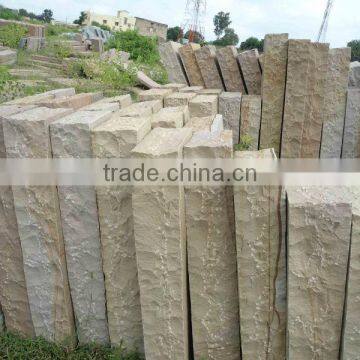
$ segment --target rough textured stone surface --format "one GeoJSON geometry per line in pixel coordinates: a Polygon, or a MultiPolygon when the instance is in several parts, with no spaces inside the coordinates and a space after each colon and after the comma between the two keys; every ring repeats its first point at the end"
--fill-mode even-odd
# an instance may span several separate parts
{"type": "MultiPolygon", "coordinates": [[[[100,186],[96,188],[99,216],[103,261],[103,269],[105,277],[106,298],[107,302],[107,314],[111,344],[119,346],[122,342],[128,348],[137,348],[143,353],[143,337],[139,289],[136,260],[131,189],[127,187],[107,186],[100,186]]],[[[100,158],[129,158],[131,150],[140,142],[151,129],[151,118],[141,118],[119,117],[115,114],[110,120],[95,128],[92,136],[94,155],[100,158]]]]}
{"type": "Polygon", "coordinates": [[[352,88],[348,90],[347,100],[347,104],[344,133],[342,155],[343,158],[360,158],[360,88],[352,88]]]}
{"type": "Polygon", "coordinates": [[[184,127],[187,128],[191,128],[194,133],[196,132],[205,131],[210,132],[212,127],[213,126],[215,117],[214,116],[200,117],[192,117],[184,127]]]}
{"type": "Polygon", "coordinates": [[[39,102],[40,107],[41,106],[45,106],[51,108],[66,108],[79,109],[82,107],[92,104],[94,100],[93,99],[93,94],[89,93],[84,93],[82,94],[78,94],[73,96],[58,98],[55,99],[50,101],[43,101],[39,102]]]}
{"type": "Polygon", "coordinates": [[[126,117],[145,117],[150,116],[155,113],[159,111],[162,107],[163,109],[163,104],[162,100],[153,100],[155,101],[150,101],[135,103],[123,109],[122,109],[118,112],[119,116],[126,117]]]}
{"type": "Polygon", "coordinates": [[[162,87],[162,85],[154,81],[143,72],[142,71],[138,71],[136,75],[138,82],[144,86],[149,89],[160,88],[162,87]]]}
{"type": "Polygon", "coordinates": [[[99,101],[99,102],[104,103],[116,103],[119,105],[120,109],[122,109],[131,105],[132,103],[132,99],[130,94],[125,94],[127,95],[123,95],[112,97],[106,97],[99,101]]]}
{"type": "Polygon", "coordinates": [[[186,87],[180,90],[179,91],[183,93],[196,93],[205,88],[202,86],[188,86],[190,87],[186,87]]]}
{"type": "Polygon", "coordinates": [[[218,48],[216,52],[217,59],[220,67],[223,80],[225,85],[226,91],[231,92],[239,92],[244,93],[245,91],[243,81],[241,76],[240,69],[237,59],[238,52],[235,46],[227,46],[222,48],[218,48]]]}
{"type": "Polygon", "coordinates": [[[160,56],[163,63],[167,71],[169,80],[176,83],[183,83],[188,84],[188,81],[184,71],[180,57],[178,52],[181,44],[174,42],[170,41],[162,44],[159,47],[160,56]]]}
{"type": "Polygon", "coordinates": [[[207,45],[195,51],[195,54],[206,88],[220,89],[224,89],[223,83],[221,77],[218,67],[216,56],[216,48],[211,45],[207,45]]]}
{"type": "Polygon", "coordinates": [[[271,34],[265,36],[264,49],[264,59],[262,85],[262,97],[263,101],[262,108],[262,119],[260,139],[260,149],[274,148],[278,157],[280,151],[281,129],[283,114],[286,79],[287,52],[288,50],[288,34],[271,34]]]}
{"type": "Polygon", "coordinates": [[[238,59],[244,79],[247,92],[250,95],[261,95],[261,70],[260,65],[258,60],[259,56],[257,48],[252,50],[242,52],[238,55],[238,59]]]}
{"type": "Polygon", "coordinates": [[[240,138],[240,142],[243,136],[247,135],[252,138],[252,142],[248,150],[253,151],[257,151],[259,144],[260,127],[261,119],[261,96],[255,95],[243,95],[241,101],[241,119],[240,138]]]}
{"type": "Polygon", "coordinates": [[[38,94],[31,96],[26,97],[17,99],[7,102],[6,101],[6,105],[36,105],[42,102],[47,102],[51,101],[55,98],[55,94],[48,94],[44,93],[42,94],[38,94]]]}
{"type": "Polygon", "coordinates": [[[184,124],[188,122],[190,118],[188,106],[183,106],[181,107],[169,107],[161,109],[158,113],[154,114],[152,118],[151,123],[152,128],[160,127],[165,128],[183,128],[184,124]]]}
{"type": "MultiPolygon", "coordinates": [[[[75,336],[75,329],[67,273],[63,238],[56,187],[52,186],[18,186],[13,188],[14,204],[22,250],[26,283],[31,316],[36,336],[41,336],[50,341],[73,343],[75,336]]],[[[3,126],[7,157],[14,158],[51,158],[51,151],[49,129],[49,124],[57,119],[70,113],[71,109],[51,109],[39,107],[13,116],[4,121],[3,126]]],[[[30,321],[25,317],[23,321],[30,321]]]]}
{"type": "Polygon", "coordinates": [[[342,323],[350,243],[352,214],[351,209],[351,204],[340,197],[337,198],[338,191],[332,187],[329,191],[317,187],[315,190],[307,189],[288,190],[288,335],[288,359],[338,359],[341,341],[342,323]]]}
{"type": "Polygon", "coordinates": [[[211,126],[211,130],[210,128],[211,133],[221,132],[224,131],[224,122],[223,117],[221,114],[217,114],[214,119],[211,126]]]}
{"type": "Polygon", "coordinates": [[[194,98],[196,95],[196,93],[186,93],[178,92],[180,93],[175,93],[168,96],[164,99],[164,106],[167,107],[171,107],[186,106],[189,104],[190,100],[194,98]]]}
{"type": "Polygon", "coordinates": [[[346,98],[348,85],[349,67],[351,55],[351,48],[341,48],[339,49],[331,49],[329,56],[329,65],[325,101],[325,107],[326,111],[322,134],[321,153],[321,158],[340,158],[341,154],[343,133],[346,108],[346,98]]]}
{"type": "MultiPolygon", "coordinates": [[[[226,193],[229,189],[225,186],[185,186],[185,196],[188,260],[193,342],[195,359],[205,358],[210,360],[225,359],[240,360],[239,306],[238,301],[237,280],[236,249],[233,226],[233,221],[230,220],[234,212],[229,212],[230,207],[228,203],[229,199],[226,193]]],[[[221,133],[213,134],[208,132],[196,133],[184,148],[184,158],[232,158],[232,134],[229,130],[221,133]]]]}
{"type": "Polygon", "coordinates": [[[75,94],[75,89],[73,88],[64,88],[62,89],[57,89],[46,92],[45,94],[50,95],[54,95],[54,96],[56,99],[65,97],[74,96],[75,94]]]}
{"type": "MultiPolygon", "coordinates": [[[[238,276],[242,357],[244,360],[261,359],[270,359],[285,360],[286,342],[286,262],[285,228],[286,224],[285,215],[285,201],[280,187],[264,186],[250,186],[235,186],[234,191],[238,276]]],[[[235,157],[241,159],[270,159],[275,158],[274,150],[263,150],[258,152],[236,152],[235,157]]]]}
{"type": "Polygon", "coordinates": [[[90,105],[86,106],[81,109],[83,111],[110,111],[114,112],[120,110],[119,104],[116,102],[97,102],[90,105]]]}
{"type": "MultiPolygon", "coordinates": [[[[98,216],[96,199],[95,188],[90,186],[59,186],[58,191],[61,214],[61,219],[64,236],[68,274],[74,310],[77,326],[77,332],[80,343],[107,343],[109,339],[106,315],[104,275],[102,269],[102,263],[98,216]]],[[[113,113],[108,111],[81,111],[50,124],[52,149],[54,158],[92,158],[91,130],[98,125],[110,119],[113,113]]]]}
{"type": "Polygon", "coordinates": [[[173,90],[171,89],[149,89],[151,90],[147,90],[140,92],[139,96],[139,100],[142,101],[146,101],[159,100],[163,101],[165,97],[166,97],[172,93],[173,93],[173,90]]]}
{"type": "MultiPolygon", "coordinates": [[[[146,359],[155,360],[188,359],[188,323],[187,300],[186,247],[186,237],[184,199],[183,188],[176,186],[135,186],[133,196],[133,207],[135,238],[143,327],[146,359]]],[[[156,128],[131,152],[135,158],[181,158],[183,145],[191,138],[191,129],[168,129],[156,128]]]]}
{"type": "Polygon", "coordinates": [[[355,61],[350,64],[350,70],[349,83],[349,87],[355,87],[360,88],[360,63],[359,61],[355,61]]]}
{"type": "Polygon", "coordinates": [[[199,90],[198,93],[200,95],[215,95],[219,96],[219,95],[224,92],[223,91],[222,89],[201,89],[203,90],[199,90]]]}
{"type": "Polygon", "coordinates": [[[187,75],[189,82],[190,86],[205,86],[205,84],[198,64],[194,52],[202,47],[198,44],[190,43],[183,46],[179,49],[179,53],[187,75]]]}
{"type": "Polygon", "coordinates": [[[218,97],[215,95],[199,95],[194,98],[190,100],[189,105],[190,117],[205,117],[215,115],[218,113],[218,97]]]}
{"type": "Polygon", "coordinates": [[[242,96],[241,93],[237,92],[229,93],[231,92],[225,92],[220,95],[219,100],[219,113],[223,115],[224,119],[224,127],[228,130],[232,130],[233,134],[233,144],[239,144],[240,126],[241,99],[242,96]]]}
{"type": "Polygon", "coordinates": [[[183,88],[187,87],[187,85],[183,84],[174,83],[170,83],[162,86],[163,88],[172,90],[173,92],[177,92],[183,88]]]}

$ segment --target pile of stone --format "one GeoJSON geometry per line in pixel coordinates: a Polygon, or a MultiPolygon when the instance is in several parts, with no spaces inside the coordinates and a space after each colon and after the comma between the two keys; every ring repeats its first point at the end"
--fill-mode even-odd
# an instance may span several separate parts
{"type": "Polygon", "coordinates": [[[16,63],[17,59],[17,51],[15,50],[10,49],[6,47],[0,46],[0,65],[13,65],[16,63]]]}

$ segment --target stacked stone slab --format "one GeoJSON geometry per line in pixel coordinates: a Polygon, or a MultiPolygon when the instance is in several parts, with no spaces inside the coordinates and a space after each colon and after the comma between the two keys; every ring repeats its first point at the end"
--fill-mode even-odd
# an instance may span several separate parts
{"type": "Polygon", "coordinates": [[[151,90],[147,90],[140,92],[139,96],[139,100],[142,101],[149,101],[160,100],[163,102],[165,97],[166,97],[173,93],[173,90],[171,89],[149,89],[151,90]]]}
{"type": "Polygon", "coordinates": [[[202,86],[188,86],[190,87],[186,87],[180,90],[180,92],[185,93],[197,93],[205,88],[202,86]]]}
{"type": "MultiPolygon", "coordinates": [[[[188,345],[187,281],[186,268],[186,238],[183,188],[178,185],[170,186],[162,186],[158,185],[148,186],[135,186],[133,196],[133,206],[135,239],[144,337],[145,349],[145,357],[150,360],[179,359],[187,360],[189,352],[188,345]]],[[[156,159],[163,158],[182,158],[183,145],[191,138],[192,131],[188,129],[170,129],[156,128],[131,152],[134,158],[156,159]]]]}
{"type": "Polygon", "coordinates": [[[238,55],[238,59],[241,69],[242,74],[244,79],[247,92],[250,95],[261,95],[261,70],[259,60],[259,55],[257,49],[252,49],[254,50],[250,50],[242,52],[238,55]]]}
{"type": "Polygon", "coordinates": [[[174,83],[170,83],[162,86],[163,88],[172,90],[173,92],[177,92],[183,88],[187,87],[188,86],[184,84],[174,83]]]}
{"type": "Polygon", "coordinates": [[[257,95],[243,95],[241,99],[241,118],[240,137],[239,141],[241,141],[245,136],[249,136],[251,140],[250,146],[248,150],[253,151],[257,151],[259,146],[259,141],[261,118],[261,96],[257,95]]]}
{"type": "Polygon", "coordinates": [[[218,62],[220,67],[223,80],[225,85],[226,91],[231,92],[238,92],[245,93],[245,89],[243,81],[241,76],[240,69],[237,59],[238,54],[237,50],[235,46],[228,46],[221,48],[217,49],[216,54],[218,62]]]}
{"type": "Polygon", "coordinates": [[[213,115],[214,116],[198,117],[192,117],[184,127],[187,128],[192,129],[193,133],[206,131],[207,132],[211,132],[212,127],[214,124],[215,116],[213,115]]]}
{"type": "Polygon", "coordinates": [[[167,71],[169,80],[175,83],[182,83],[189,84],[185,74],[181,60],[179,55],[179,51],[181,44],[174,42],[170,41],[159,45],[159,50],[161,59],[167,71]]]}
{"type": "Polygon", "coordinates": [[[195,56],[201,72],[206,88],[224,89],[224,87],[221,76],[220,74],[216,57],[216,48],[211,45],[202,47],[195,51],[195,56]]]}
{"type": "Polygon", "coordinates": [[[132,105],[132,99],[130,94],[125,94],[127,95],[122,95],[108,98],[104,98],[98,102],[96,103],[116,103],[118,104],[120,109],[122,109],[128,106],[132,105]]]}
{"type": "Polygon", "coordinates": [[[210,116],[215,115],[218,113],[218,97],[215,95],[199,95],[190,100],[189,105],[190,117],[206,117],[210,116]]]}
{"type": "Polygon", "coordinates": [[[152,118],[151,123],[152,128],[160,127],[167,128],[181,128],[190,120],[189,110],[188,106],[183,106],[179,107],[169,107],[161,109],[158,113],[154,114],[152,118]]]}
{"type": "MultiPolygon", "coordinates": [[[[233,226],[231,206],[228,202],[232,200],[227,195],[228,188],[222,185],[210,186],[194,186],[190,185],[185,187],[186,223],[187,232],[188,266],[190,290],[192,327],[194,353],[195,359],[240,359],[240,337],[237,280],[236,250],[233,226]]],[[[213,158],[232,158],[232,134],[229,130],[220,133],[212,134],[208,132],[195,133],[192,138],[184,147],[184,159],[213,158]]]]}
{"type": "MultiPolygon", "coordinates": [[[[14,204],[23,257],[25,278],[32,321],[36,336],[41,336],[50,341],[72,344],[75,339],[75,332],[73,314],[68,281],[63,238],[56,187],[52,186],[17,186],[13,188],[14,204]]],[[[70,113],[70,109],[51,109],[39,107],[9,117],[3,123],[6,152],[8,158],[38,158],[43,159],[51,157],[49,126],[52,122],[70,113]]],[[[24,321],[28,320],[25,316],[24,321]]]]}
{"type": "Polygon", "coordinates": [[[145,117],[150,116],[155,113],[158,112],[162,107],[163,109],[163,104],[162,100],[152,100],[154,101],[150,101],[135,103],[127,107],[120,110],[118,114],[122,117],[145,117]]]}
{"type": "Polygon", "coordinates": [[[220,96],[220,94],[224,91],[221,89],[203,89],[196,92],[200,95],[215,95],[220,96]]]}
{"type": "Polygon", "coordinates": [[[360,62],[358,61],[354,61],[356,62],[351,62],[350,67],[349,86],[349,87],[353,87],[360,88],[360,62]]]}
{"type": "Polygon", "coordinates": [[[265,36],[264,49],[264,59],[262,85],[262,97],[263,101],[262,108],[262,119],[260,139],[260,149],[274,148],[275,152],[278,157],[280,152],[281,130],[283,115],[284,102],[286,79],[287,55],[288,45],[288,34],[271,34],[265,36]]]}
{"type": "Polygon", "coordinates": [[[360,88],[348,88],[346,113],[345,124],[343,141],[342,158],[360,158],[360,88]]]}
{"type": "Polygon", "coordinates": [[[315,188],[315,189],[304,189],[288,190],[288,278],[287,282],[288,290],[288,350],[287,359],[309,359],[318,357],[324,359],[338,359],[341,344],[342,324],[350,245],[352,217],[351,203],[343,199],[338,189],[315,188]]]}
{"type": "Polygon", "coordinates": [[[201,48],[200,44],[190,43],[183,46],[179,49],[179,53],[187,75],[189,82],[190,86],[205,86],[205,84],[198,64],[195,55],[195,51],[201,48]]]}
{"type": "MultiPolygon", "coordinates": [[[[106,315],[104,275],[103,276],[99,226],[95,188],[90,186],[59,186],[58,190],[61,214],[61,220],[65,243],[67,265],[70,286],[77,327],[77,332],[80,343],[108,343],[109,339],[106,315]]],[[[92,158],[91,130],[98,125],[108,120],[112,115],[112,111],[80,111],[57,121],[51,124],[51,139],[53,158],[92,158]]]]}
{"type": "Polygon", "coordinates": [[[224,121],[224,127],[228,130],[232,130],[233,134],[233,144],[239,144],[240,128],[241,102],[242,93],[237,92],[225,92],[220,95],[219,100],[219,114],[223,115],[224,121]]]}
{"type": "Polygon", "coordinates": [[[40,107],[41,106],[45,106],[51,108],[71,108],[76,110],[91,104],[93,103],[93,94],[89,93],[85,93],[81,94],[77,94],[72,96],[67,97],[55,98],[54,100],[48,101],[43,101],[39,102],[40,107]]]}
{"type": "Polygon", "coordinates": [[[321,158],[340,158],[341,155],[345,115],[346,109],[346,99],[348,84],[349,69],[351,54],[351,48],[341,48],[339,49],[331,49],[329,57],[329,65],[327,81],[327,88],[325,100],[325,107],[326,111],[322,134],[321,153],[321,158]]]}
{"type": "Polygon", "coordinates": [[[189,93],[177,92],[179,93],[175,93],[168,96],[164,99],[164,107],[169,107],[188,106],[191,99],[193,99],[196,95],[196,93],[189,93]]]}
{"type": "MultiPolygon", "coordinates": [[[[286,345],[286,281],[285,206],[285,202],[281,188],[268,185],[260,186],[252,185],[240,186],[234,186],[234,195],[238,276],[242,359],[246,360],[259,359],[285,359],[286,345]]],[[[273,150],[263,150],[258,152],[236,152],[234,157],[243,160],[267,160],[276,159],[273,150]]]]}
{"type": "MultiPolygon", "coordinates": [[[[107,306],[107,314],[111,344],[117,346],[122,344],[129,349],[137,348],[143,353],[143,338],[139,288],[136,261],[131,188],[115,186],[100,186],[96,189],[98,207],[105,282],[107,306]]],[[[111,119],[93,130],[92,136],[94,156],[101,158],[129,158],[131,150],[140,142],[151,129],[151,117],[143,118],[120,117],[115,113],[111,119]]]]}

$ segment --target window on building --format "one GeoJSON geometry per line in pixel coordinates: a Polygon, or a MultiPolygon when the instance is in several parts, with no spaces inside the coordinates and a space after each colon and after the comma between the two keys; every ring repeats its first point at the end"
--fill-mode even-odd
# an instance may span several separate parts
{"type": "Polygon", "coordinates": [[[119,22],[115,22],[115,26],[119,26],[119,22]]]}
{"type": "Polygon", "coordinates": [[[107,24],[107,20],[103,20],[103,24],[107,24]]]}
{"type": "Polygon", "coordinates": [[[124,24],[125,26],[128,22],[128,19],[126,18],[124,18],[124,24]]]}

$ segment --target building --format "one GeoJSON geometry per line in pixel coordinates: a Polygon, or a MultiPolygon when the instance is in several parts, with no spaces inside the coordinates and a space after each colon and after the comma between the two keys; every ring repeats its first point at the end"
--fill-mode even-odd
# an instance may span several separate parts
{"type": "Polygon", "coordinates": [[[97,14],[90,11],[86,11],[86,19],[84,23],[86,25],[92,25],[93,23],[97,23],[101,25],[107,25],[111,30],[116,31],[134,30],[136,21],[135,17],[130,16],[127,11],[119,10],[116,16],[106,15],[97,14]]]}
{"type": "Polygon", "coordinates": [[[135,27],[139,32],[139,34],[146,36],[156,36],[163,40],[166,40],[167,36],[168,25],[161,23],[149,20],[142,18],[136,17],[136,20],[135,27]]]}

